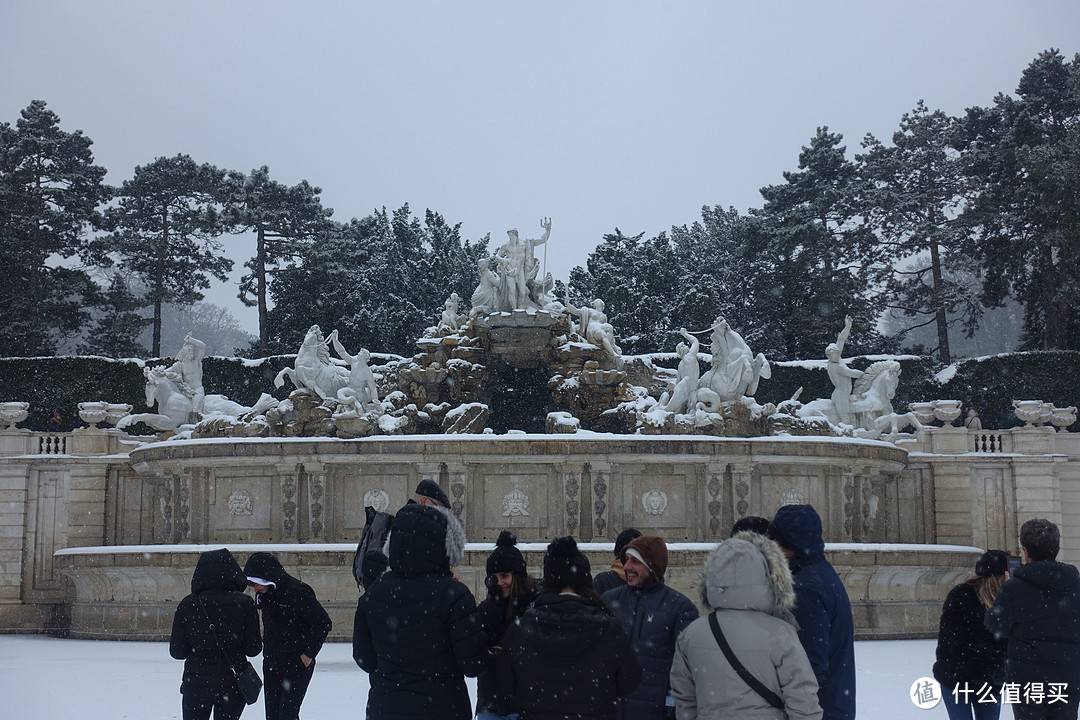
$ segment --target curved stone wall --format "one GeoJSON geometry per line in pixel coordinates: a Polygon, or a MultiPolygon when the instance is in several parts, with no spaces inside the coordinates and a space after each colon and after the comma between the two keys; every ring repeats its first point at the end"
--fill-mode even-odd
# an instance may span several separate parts
{"type": "MultiPolygon", "coordinates": [[[[76,587],[71,609],[70,636],[93,639],[167,640],[177,603],[190,592],[190,579],[200,552],[221,546],[168,545],[71,548],[58,551],[55,562],[76,587]]],[[[830,544],[826,553],[845,583],[852,604],[857,638],[876,639],[935,636],[945,593],[969,575],[980,550],[956,546],[853,545],[830,544]]],[[[241,565],[252,552],[265,551],[276,554],[287,570],[312,586],[334,621],[333,640],[350,640],[358,590],[350,572],[354,547],[348,544],[278,545],[241,545],[229,546],[241,565]]],[[[666,582],[700,604],[697,584],[704,561],[714,544],[685,543],[672,545],[666,582]]],[[[479,601],[485,596],[484,582],[485,562],[493,544],[469,543],[463,562],[455,569],[479,601]]],[[[596,573],[606,569],[612,558],[610,543],[581,543],[596,573]]],[[[539,575],[545,544],[521,544],[531,574],[539,575]]]]}
{"type": "Polygon", "coordinates": [[[669,542],[705,542],[726,537],[735,519],[752,514],[771,516],[783,503],[812,503],[822,515],[827,542],[934,542],[932,494],[923,475],[905,473],[908,452],[889,443],[836,438],[768,438],[656,437],[577,434],[571,437],[555,435],[377,437],[354,440],[292,439],[195,440],[149,444],[130,452],[131,465],[148,488],[150,522],[138,530],[140,543],[227,543],[356,542],[363,528],[365,504],[393,512],[410,498],[420,479],[431,478],[444,488],[471,541],[493,540],[503,528],[512,528],[521,541],[543,542],[566,533],[583,540],[610,540],[629,525],[663,537],[669,542]]]}

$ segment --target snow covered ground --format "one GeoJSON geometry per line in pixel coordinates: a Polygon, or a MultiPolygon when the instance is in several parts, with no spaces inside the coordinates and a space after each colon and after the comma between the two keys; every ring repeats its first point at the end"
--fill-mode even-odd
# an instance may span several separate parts
{"type": "MultiPolygon", "coordinates": [[[[116,720],[124,717],[145,720],[180,719],[179,686],[183,663],[169,658],[167,643],[64,640],[38,636],[0,635],[0,717],[11,720],[116,720]]],[[[916,678],[929,675],[934,655],[934,640],[856,642],[858,717],[895,720],[947,717],[942,704],[930,710],[918,710],[908,695],[916,678]]],[[[349,643],[326,644],[318,658],[316,671],[301,714],[307,720],[363,718],[368,688],[367,676],[354,664],[349,643]]],[[[265,717],[261,701],[245,711],[243,718],[254,720],[265,717]]],[[[476,692],[474,680],[469,691],[476,692]]],[[[261,658],[255,664],[261,671],[261,658]]]]}

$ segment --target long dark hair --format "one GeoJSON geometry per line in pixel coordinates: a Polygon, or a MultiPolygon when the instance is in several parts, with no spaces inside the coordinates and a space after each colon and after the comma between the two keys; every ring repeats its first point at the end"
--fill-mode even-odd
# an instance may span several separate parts
{"type": "Polygon", "coordinates": [[[568,587],[577,595],[585,599],[588,603],[609,615],[614,615],[593,585],[591,576],[578,577],[568,585],[546,577],[542,584],[543,593],[558,594],[568,587]]]}

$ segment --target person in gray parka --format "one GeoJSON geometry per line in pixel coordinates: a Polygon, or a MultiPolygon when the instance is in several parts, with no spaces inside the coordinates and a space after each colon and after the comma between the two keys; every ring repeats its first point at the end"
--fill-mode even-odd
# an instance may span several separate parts
{"type": "Polygon", "coordinates": [[[781,700],[784,708],[776,708],[742,679],[727,660],[711,628],[709,614],[694,621],[679,637],[669,681],[678,720],[735,717],[743,719],[792,719],[821,720],[822,712],[817,699],[818,687],[812,667],[799,640],[791,610],[795,601],[791,573],[785,558],[776,543],[757,533],[741,532],[720,544],[707,560],[702,580],[702,604],[712,611],[735,657],[757,680],[781,700]]]}

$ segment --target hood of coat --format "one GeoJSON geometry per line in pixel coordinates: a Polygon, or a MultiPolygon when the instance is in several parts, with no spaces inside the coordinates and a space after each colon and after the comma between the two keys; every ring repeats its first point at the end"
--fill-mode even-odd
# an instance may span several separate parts
{"type": "Polygon", "coordinates": [[[276,557],[269,553],[263,552],[257,552],[250,556],[244,566],[244,576],[261,578],[275,583],[278,588],[282,588],[291,577],[285,570],[276,557]]]}
{"type": "Polygon", "coordinates": [[[536,631],[526,644],[536,648],[541,655],[552,657],[579,657],[600,641],[606,630],[610,616],[581,597],[573,594],[544,594],[538,595],[533,607],[526,612],[535,622],[536,631]]]}
{"type": "Polygon", "coordinates": [[[402,508],[395,517],[390,534],[388,552],[390,567],[393,571],[409,575],[429,573],[449,574],[450,568],[460,562],[464,555],[465,533],[460,523],[448,509],[419,504],[409,504],[402,508]]]}
{"type": "Polygon", "coordinates": [[[1080,571],[1074,566],[1054,561],[1034,561],[1026,564],[1017,569],[1013,577],[1036,586],[1041,589],[1057,592],[1064,591],[1080,582],[1080,571]]]}
{"type": "Polygon", "coordinates": [[[230,591],[243,591],[247,585],[246,577],[235,558],[229,550],[223,548],[202,553],[199,558],[191,580],[191,593],[196,594],[209,590],[230,591]]]}
{"type": "Polygon", "coordinates": [[[791,571],[782,552],[776,543],[757,533],[747,531],[739,533],[733,537],[720,543],[707,560],[701,588],[703,604],[710,609],[735,609],[760,611],[788,620],[795,601],[791,571]]]}
{"type": "Polygon", "coordinates": [[[796,559],[804,564],[824,558],[823,524],[820,517],[812,505],[788,505],[780,508],[774,517],[769,535],[782,546],[792,551],[796,559]]]}

